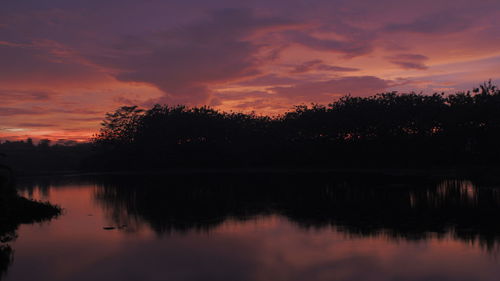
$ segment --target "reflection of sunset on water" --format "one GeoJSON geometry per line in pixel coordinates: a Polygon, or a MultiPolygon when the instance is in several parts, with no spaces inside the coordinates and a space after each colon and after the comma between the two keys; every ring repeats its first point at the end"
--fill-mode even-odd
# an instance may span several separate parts
{"type": "MultiPolygon", "coordinates": [[[[339,220],[339,224],[307,224],[303,217],[299,222],[293,217],[266,211],[245,211],[223,218],[203,216],[196,220],[197,212],[191,214],[193,221],[184,221],[184,225],[174,221],[172,228],[166,228],[164,233],[158,233],[158,222],[148,220],[176,218],[174,214],[154,218],[139,210],[145,206],[128,199],[142,196],[126,186],[117,187],[72,180],[68,184],[60,183],[53,185],[46,182],[21,189],[21,194],[36,199],[47,200],[65,207],[64,215],[56,220],[38,225],[21,226],[18,239],[13,245],[15,252],[15,262],[8,271],[7,280],[31,280],[35,276],[48,280],[105,280],[130,277],[155,280],[155,276],[169,276],[169,280],[180,280],[204,278],[242,280],[282,280],[390,280],[396,278],[407,280],[427,280],[432,276],[439,276],[441,280],[494,280],[500,272],[497,256],[498,246],[487,246],[480,236],[466,240],[452,230],[445,233],[430,232],[423,236],[401,233],[394,229],[383,229],[369,233],[356,230],[357,221],[351,227],[347,217],[339,220]],[[112,230],[103,230],[105,226],[118,227],[112,230]],[[120,190],[128,190],[124,196],[120,190]],[[29,267],[30,271],[22,270],[29,267]]],[[[428,198],[413,206],[410,200],[405,203],[417,208],[434,208],[437,201],[444,206],[453,206],[453,201],[464,203],[482,199],[481,191],[470,181],[447,180],[437,184],[436,189],[418,188],[414,190],[417,200],[428,198]]],[[[334,198],[339,191],[333,188],[327,196],[334,198]]],[[[397,192],[393,187],[379,192],[397,192]]]]}

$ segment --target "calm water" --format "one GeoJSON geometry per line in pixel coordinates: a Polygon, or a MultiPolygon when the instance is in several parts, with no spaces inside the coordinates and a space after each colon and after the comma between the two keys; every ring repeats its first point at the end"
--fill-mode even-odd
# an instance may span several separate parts
{"type": "Polygon", "coordinates": [[[52,280],[274,280],[475,280],[497,280],[500,276],[499,242],[500,238],[500,190],[493,186],[481,186],[466,180],[425,181],[409,180],[388,183],[380,179],[362,181],[328,176],[274,177],[262,176],[181,176],[156,178],[146,177],[68,177],[20,183],[19,190],[24,196],[61,205],[65,210],[64,215],[47,223],[20,226],[18,237],[11,245],[15,256],[3,279],[17,281],[52,280]]]}

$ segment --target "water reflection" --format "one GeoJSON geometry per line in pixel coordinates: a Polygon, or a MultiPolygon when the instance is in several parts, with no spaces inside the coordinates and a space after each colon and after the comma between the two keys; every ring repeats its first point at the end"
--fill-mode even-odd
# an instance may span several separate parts
{"type": "MultiPolygon", "coordinates": [[[[413,178],[391,179],[374,177],[361,180],[357,176],[320,174],[246,175],[214,175],[202,174],[195,177],[188,175],[155,177],[151,176],[107,176],[87,177],[82,181],[94,184],[93,199],[105,212],[114,225],[132,232],[146,222],[158,235],[176,232],[208,232],[229,219],[244,221],[254,217],[275,214],[283,216],[302,228],[317,228],[334,227],[351,235],[370,236],[382,234],[398,239],[423,240],[430,235],[442,237],[446,234],[465,242],[477,242],[489,250],[493,250],[500,240],[500,225],[495,219],[500,210],[500,188],[484,186],[480,187],[467,180],[449,180],[433,181],[413,178]]],[[[47,197],[51,186],[64,185],[69,179],[48,180],[37,184],[42,195],[47,197]]],[[[24,188],[28,194],[32,193],[33,186],[24,188]]]]}
{"type": "Polygon", "coordinates": [[[0,280],[2,279],[8,268],[12,262],[13,258],[13,253],[12,248],[8,245],[0,245],[0,280]]]}
{"type": "Polygon", "coordinates": [[[22,228],[19,234],[19,243],[15,245],[16,259],[7,276],[7,280],[32,280],[36,277],[49,280],[496,280],[500,267],[495,257],[500,243],[500,224],[495,220],[500,208],[500,189],[464,180],[430,180],[415,178],[359,177],[355,175],[295,174],[268,175],[264,174],[220,175],[194,175],[69,177],[25,182],[20,188],[22,194],[53,201],[68,209],[65,215],[41,228],[22,228]],[[48,252],[40,245],[53,245],[48,252]],[[103,230],[104,226],[117,227],[113,230],[103,230]]]}

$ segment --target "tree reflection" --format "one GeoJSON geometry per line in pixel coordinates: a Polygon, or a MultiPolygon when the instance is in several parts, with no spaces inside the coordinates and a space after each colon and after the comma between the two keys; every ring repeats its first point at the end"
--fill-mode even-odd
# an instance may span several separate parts
{"type": "Polygon", "coordinates": [[[213,175],[202,174],[156,177],[103,177],[96,179],[95,200],[104,208],[111,219],[118,225],[135,225],[146,222],[159,235],[175,232],[202,231],[207,232],[229,219],[246,220],[255,216],[274,214],[282,215],[303,229],[333,227],[352,235],[369,236],[386,235],[392,239],[421,240],[431,236],[442,237],[446,235],[468,243],[478,243],[487,249],[492,249],[500,243],[500,225],[496,221],[496,216],[500,211],[500,188],[474,185],[471,181],[458,180],[430,181],[412,178],[387,179],[379,176],[361,180],[355,175],[336,176],[327,174],[280,174],[248,174],[244,175],[224,174],[213,175]]]}
{"type": "Polygon", "coordinates": [[[0,245],[0,281],[6,273],[8,268],[11,264],[13,260],[13,252],[12,248],[8,245],[0,245]]]}
{"type": "Polygon", "coordinates": [[[0,173],[0,280],[6,273],[8,268],[12,262],[13,256],[13,250],[8,243],[11,242],[17,238],[17,230],[21,224],[30,224],[49,220],[60,215],[61,209],[57,206],[53,206],[46,202],[40,202],[29,200],[18,195],[16,190],[13,185],[10,176],[2,176],[0,173]]]}

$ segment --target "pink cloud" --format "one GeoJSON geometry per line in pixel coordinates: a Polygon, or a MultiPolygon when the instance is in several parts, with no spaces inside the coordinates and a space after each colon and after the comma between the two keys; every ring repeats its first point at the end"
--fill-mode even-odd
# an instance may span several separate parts
{"type": "Polygon", "coordinates": [[[371,53],[373,50],[373,37],[369,34],[365,34],[365,36],[357,36],[354,38],[347,38],[344,40],[327,39],[312,35],[308,32],[298,31],[293,31],[286,33],[286,38],[290,41],[296,43],[314,50],[321,51],[331,52],[344,55],[344,57],[349,58],[365,55],[371,53]]]}
{"type": "Polygon", "coordinates": [[[427,33],[447,33],[464,31],[474,25],[473,18],[471,15],[465,14],[459,14],[455,11],[451,10],[445,10],[425,15],[417,18],[412,21],[404,23],[394,23],[386,26],[385,30],[393,32],[404,32],[427,33]]]}
{"type": "Polygon", "coordinates": [[[295,74],[304,73],[315,70],[325,71],[340,72],[352,72],[360,70],[356,68],[343,67],[325,64],[322,60],[317,59],[315,60],[307,61],[301,64],[294,66],[290,73],[295,74]]]}
{"type": "Polygon", "coordinates": [[[285,76],[280,76],[274,73],[270,73],[272,74],[268,74],[260,76],[247,80],[238,83],[238,85],[243,86],[265,86],[280,85],[284,85],[300,83],[302,80],[291,77],[285,76]]]}
{"type": "Polygon", "coordinates": [[[140,40],[145,43],[138,43],[137,38],[127,38],[108,56],[96,56],[91,58],[94,62],[118,70],[117,76],[118,80],[149,83],[164,91],[165,97],[161,99],[162,102],[173,103],[202,104],[208,102],[212,93],[209,88],[210,84],[232,81],[254,76],[260,73],[259,67],[263,62],[268,63],[272,57],[260,55],[265,46],[253,42],[248,38],[261,30],[267,30],[280,29],[294,23],[277,18],[256,17],[250,10],[223,10],[211,14],[209,19],[191,24],[179,29],[157,34],[152,38],[144,38],[140,40]]]}
{"type": "Polygon", "coordinates": [[[63,56],[47,46],[42,46],[34,44],[30,44],[26,46],[4,45],[0,45],[0,58],[1,62],[0,71],[0,83],[6,85],[20,84],[38,86],[46,86],[49,84],[53,87],[67,84],[72,85],[83,85],[106,80],[106,77],[96,69],[88,65],[83,65],[80,61],[75,61],[63,56]]]}
{"type": "Polygon", "coordinates": [[[429,60],[429,58],[423,55],[415,54],[397,54],[399,55],[390,56],[386,58],[392,63],[399,66],[404,69],[408,69],[425,70],[429,68],[423,63],[428,60],[429,60]]]}
{"type": "Polygon", "coordinates": [[[55,93],[45,91],[23,90],[25,91],[19,90],[0,90],[0,96],[2,99],[2,105],[17,103],[25,103],[29,101],[47,101],[51,99],[51,96],[55,94],[55,93]]]}
{"type": "Polygon", "coordinates": [[[307,82],[289,87],[276,87],[269,89],[278,95],[292,99],[302,101],[327,102],[332,100],[336,97],[348,94],[365,96],[372,95],[385,90],[391,86],[392,82],[388,80],[381,79],[373,76],[364,76],[358,77],[352,76],[333,79],[327,81],[313,82],[307,82]]]}

